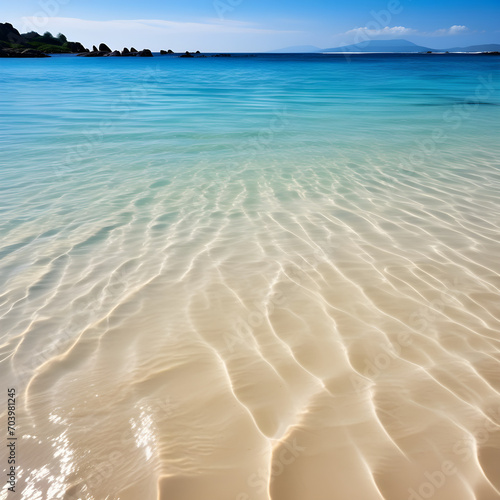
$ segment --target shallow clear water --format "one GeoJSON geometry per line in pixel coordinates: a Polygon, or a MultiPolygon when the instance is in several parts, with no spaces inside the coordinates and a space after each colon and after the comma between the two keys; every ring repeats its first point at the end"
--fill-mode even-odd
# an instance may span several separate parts
{"type": "Polygon", "coordinates": [[[19,499],[52,499],[301,500],[430,498],[491,500],[499,497],[500,421],[500,195],[498,58],[483,56],[388,55],[312,56],[261,55],[224,58],[85,58],[58,56],[42,60],[0,60],[0,316],[2,380],[18,392],[19,499]]]}

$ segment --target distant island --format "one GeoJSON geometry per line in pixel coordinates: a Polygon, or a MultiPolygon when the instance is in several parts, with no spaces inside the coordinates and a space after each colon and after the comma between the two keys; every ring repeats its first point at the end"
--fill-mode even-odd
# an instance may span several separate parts
{"type": "Polygon", "coordinates": [[[415,44],[407,40],[401,39],[393,39],[389,40],[368,40],[355,44],[331,48],[322,49],[314,46],[294,46],[272,51],[272,53],[368,53],[448,53],[495,53],[500,51],[500,44],[486,44],[463,47],[456,47],[444,49],[435,49],[415,44]]]}

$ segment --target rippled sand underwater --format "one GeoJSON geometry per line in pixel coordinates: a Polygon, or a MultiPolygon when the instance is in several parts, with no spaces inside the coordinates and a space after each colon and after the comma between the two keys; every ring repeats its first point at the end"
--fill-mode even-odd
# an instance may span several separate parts
{"type": "MultiPolygon", "coordinates": [[[[5,116],[16,120],[1,145],[12,154],[22,140],[25,145],[2,170],[1,289],[2,380],[18,391],[18,499],[152,500],[279,500],[410,499],[491,500],[500,498],[500,163],[498,159],[498,97],[492,90],[479,106],[452,108],[470,101],[481,77],[499,82],[490,62],[470,66],[468,76],[457,76],[464,63],[451,64],[447,81],[442,65],[414,67],[414,60],[361,59],[357,62],[269,61],[200,62],[204,67],[156,66],[156,84],[134,98],[125,115],[111,111],[108,95],[97,93],[77,113],[72,80],[57,104],[49,97],[39,105],[2,102],[5,116]],[[96,130],[88,125],[106,117],[116,120],[88,143],[81,140],[96,130]],[[33,135],[19,138],[14,127],[33,119],[33,135]],[[396,94],[418,100],[401,115],[401,102],[396,94]],[[260,77],[245,103],[238,98],[260,77]],[[447,139],[431,139],[438,128],[447,139]],[[432,93],[415,92],[428,84],[432,93]],[[411,70],[418,76],[401,80],[411,70]],[[346,80],[358,71],[360,80],[346,80]]],[[[56,58],[51,71],[31,63],[29,77],[42,87],[74,61],[56,58]]],[[[118,62],[109,77],[120,93],[131,87],[130,76],[127,62],[118,62]]],[[[104,68],[90,61],[80,84],[92,87],[104,68]]],[[[10,498],[5,487],[0,498],[10,498]]]]}

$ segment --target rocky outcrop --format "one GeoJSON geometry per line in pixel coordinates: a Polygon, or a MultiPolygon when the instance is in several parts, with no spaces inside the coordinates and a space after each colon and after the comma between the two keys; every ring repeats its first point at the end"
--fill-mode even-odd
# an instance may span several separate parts
{"type": "Polygon", "coordinates": [[[88,48],[87,50],[81,43],[77,42],[66,42],[67,46],[68,49],[73,53],[81,53],[88,52],[88,48]]]}
{"type": "Polygon", "coordinates": [[[187,51],[179,57],[184,58],[193,58],[194,56],[190,53],[188,52],[190,51],[187,51]]]}
{"type": "MultiPolygon", "coordinates": [[[[130,51],[125,47],[121,53],[119,50],[110,51],[100,50],[94,50],[91,52],[78,54],[78,56],[89,57],[108,57],[129,56],[149,57],[153,57],[152,53],[149,49],[145,49],[139,52],[135,49],[131,47],[130,51]]],[[[101,44],[99,49],[102,49],[104,44],[101,44]]],[[[95,49],[95,45],[93,48],[95,49]]]]}
{"type": "MultiPolygon", "coordinates": [[[[81,43],[69,41],[65,35],[61,34],[54,36],[49,32],[46,32],[42,35],[34,31],[22,34],[9,23],[0,23],[0,48],[5,49],[23,49],[36,50],[45,54],[60,53],[83,53],[88,51],[81,43]]],[[[38,57],[34,55],[28,56],[27,57],[38,57]]]]}
{"type": "Polygon", "coordinates": [[[133,50],[130,50],[126,47],[122,50],[121,55],[126,57],[135,56],[137,55],[137,51],[133,50]]]}
{"type": "Polygon", "coordinates": [[[0,50],[0,58],[43,58],[50,57],[42,52],[34,49],[21,49],[5,48],[0,50]]]}
{"type": "MultiPolygon", "coordinates": [[[[114,57],[125,56],[154,57],[150,49],[144,49],[139,52],[132,46],[130,50],[125,47],[122,51],[116,50],[112,51],[109,46],[104,43],[100,43],[98,47],[92,45],[92,51],[84,47],[81,43],[68,41],[65,35],[61,34],[54,36],[51,33],[47,32],[42,35],[34,31],[24,34],[20,34],[18,30],[8,23],[0,23],[0,58],[9,58],[50,57],[46,54],[59,53],[73,53],[83,57],[114,57]]],[[[166,52],[162,50],[162,54],[173,54],[172,49],[166,52]]]]}
{"type": "Polygon", "coordinates": [[[170,49],[167,50],[169,51],[161,50],[160,49],[160,54],[165,55],[170,54],[174,54],[174,52],[170,49]]]}
{"type": "Polygon", "coordinates": [[[115,56],[119,56],[121,55],[118,51],[110,52],[95,50],[91,51],[77,54],[77,56],[86,57],[100,57],[111,56],[111,55],[115,56]]]}
{"type": "Polygon", "coordinates": [[[97,51],[90,51],[92,52],[78,54],[78,56],[85,57],[101,57],[107,54],[109,54],[108,53],[97,51]]]}
{"type": "Polygon", "coordinates": [[[0,41],[4,42],[7,44],[25,44],[26,40],[12,24],[8,23],[0,23],[0,41]]]}

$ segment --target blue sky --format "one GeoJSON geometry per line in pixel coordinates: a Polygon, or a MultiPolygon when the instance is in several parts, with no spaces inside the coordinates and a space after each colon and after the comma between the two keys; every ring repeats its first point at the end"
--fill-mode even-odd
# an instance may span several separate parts
{"type": "Polygon", "coordinates": [[[352,0],[188,0],[180,1],[158,0],[136,0],[127,2],[123,0],[25,0],[3,3],[1,21],[12,22],[20,31],[63,32],[69,39],[80,41],[87,46],[104,42],[114,48],[133,45],[139,48],[207,51],[266,51],[294,45],[313,45],[323,48],[339,46],[369,39],[403,38],[435,49],[484,43],[500,43],[500,2],[496,0],[352,0]]]}

